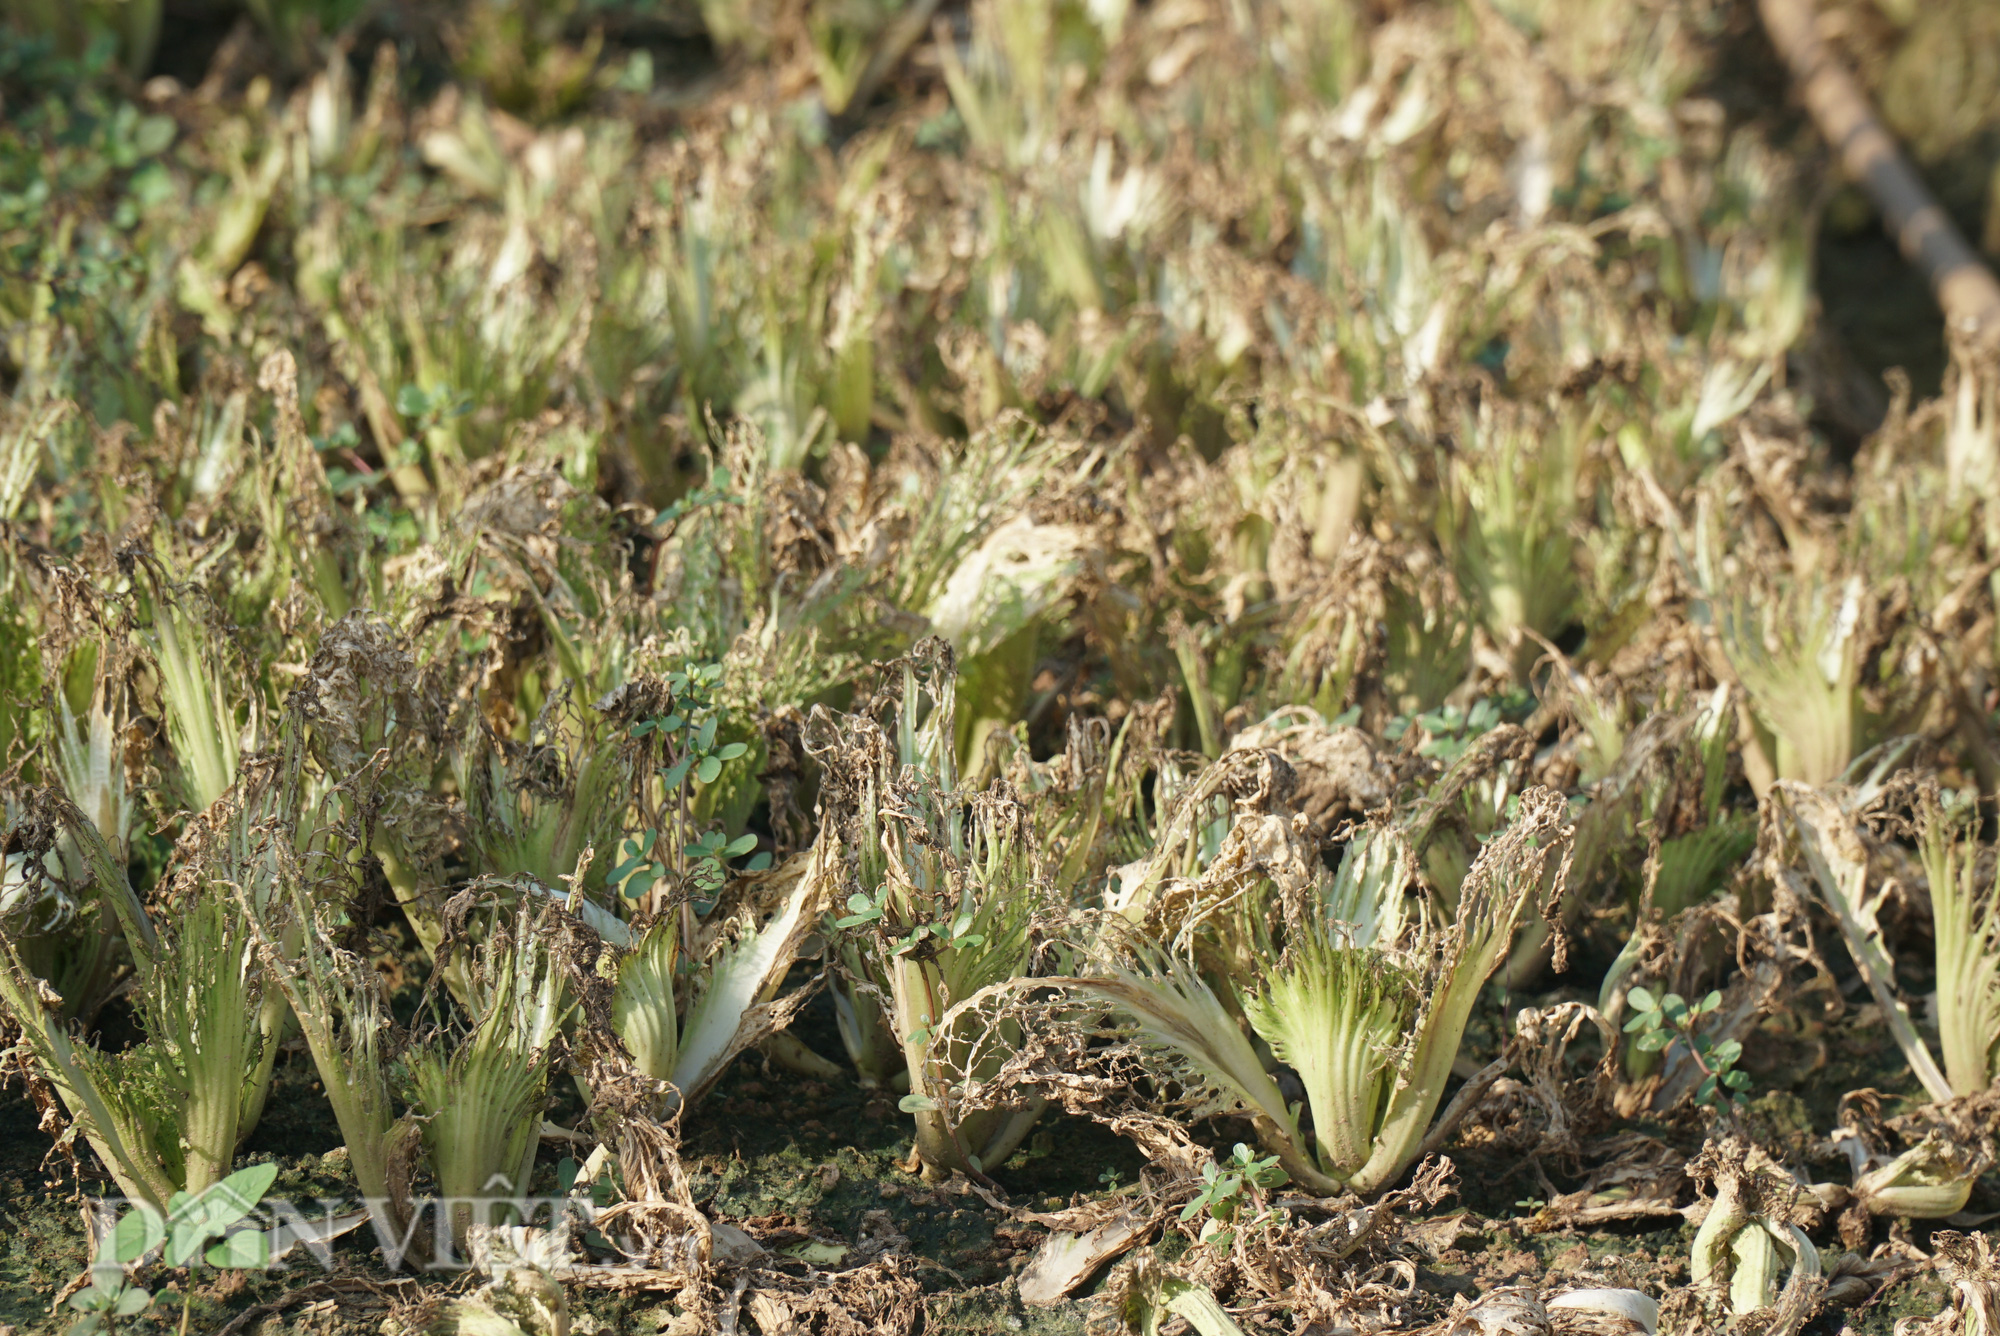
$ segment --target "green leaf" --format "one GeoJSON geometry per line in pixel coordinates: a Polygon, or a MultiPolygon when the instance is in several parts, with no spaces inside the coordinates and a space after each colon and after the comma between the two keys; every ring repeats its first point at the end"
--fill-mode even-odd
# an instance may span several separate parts
{"type": "Polygon", "coordinates": [[[723,852],[725,857],[732,858],[738,857],[755,849],[757,842],[757,837],[753,834],[745,834],[732,841],[725,847],[723,852]]]}
{"type": "Polygon", "coordinates": [[[720,775],[722,768],[722,762],[713,755],[702,758],[696,769],[696,777],[703,784],[713,783],[720,775]]]}
{"type": "Polygon", "coordinates": [[[1658,1010],[1659,1004],[1652,993],[1642,986],[1637,986],[1628,991],[1627,1000],[1639,1012],[1652,1012],[1658,1010]]]}
{"type": "Polygon", "coordinates": [[[1696,1098],[1698,1102],[1706,1102],[1712,1099],[1717,1088],[1718,1080],[1716,1076],[1711,1075],[1704,1079],[1698,1089],[1696,1098]]]}
{"type": "Polygon", "coordinates": [[[1719,991],[1712,991],[1702,999],[1695,1009],[1696,1014],[1704,1014],[1715,1011],[1722,1004],[1722,995],[1719,991]]]}
{"type": "Polygon", "coordinates": [[[761,872],[771,867],[773,861],[772,854],[768,851],[757,853],[745,866],[747,870],[753,872],[761,872]]]}
{"type": "Polygon", "coordinates": [[[1672,1041],[1673,1036],[1668,1032],[1661,1030],[1651,1030],[1637,1038],[1636,1047],[1643,1052],[1657,1052],[1667,1047],[1672,1041]]]}
{"type": "Polygon", "coordinates": [[[117,1263],[133,1264],[164,1241],[166,1231],[165,1222],[151,1205],[138,1204],[118,1220],[110,1240],[110,1255],[117,1263]]]}
{"type": "Polygon", "coordinates": [[[684,756],[663,774],[663,785],[669,791],[679,788],[686,778],[695,758],[690,754],[684,756]]]}
{"type": "Polygon", "coordinates": [[[747,744],[740,742],[731,742],[716,750],[714,754],[717,759],[725,762],[737,760],[749,751],[747,744]]]}
{"type": "Polygon", "coordinates": [[[212,1216],[225,1224],[232,1224],[254,1211],[274,1183],[279,1173],[278,1163],[271,1162],[251,1166],[233,1173],[202,1193],[202,1200],[211,1203],[212,1216]],[[227,1209],[236,1213],[224,1220],[221,1213],[227,1209]]]}
{"type": "Polygon", "coordinates": [[[712,749],[718,722],[717,718],[712,716],[702,723],[695,736],[695,746],[698,751],[707,752],[712,749]]]}
{"type": "Polygon", "coordinates": [[[132,148],[138,156],[149,157],[159,153],[172,143],[176,133],[176,126],[172,118],[162,115],[150,115],[140,119],[132,138],[132,148]]]}
{"type": "Polygon", "coordinates": [[[899,1100],[898,1109],[907,1114],[935,1111],[941,1106],[931,1097],[917,1093],[912,1093],[904,1096],[899,1100]]]}
{"type": "Polygon", "coordinates": [[[122,1292],[112,1310],[117,1317],[130,1317],[144,1310],[152,1301],[153,1295],[143,1289],[135,1287],[127,1287],[122,1292]]]}
{"type": "Polygon", "coordinates": [[[268,1260],[267,1240],[262,1232],[254,1229],[243,1229],[226,1234],[222,1240],[206,1250],[205,1257],[211,1266],[229,1269],[255,1269],[263,1267],[268,1260]]]}
{"type": "Polygon", "coordinates": [[[785,1256],[825,1267],[839,1262],[850,1252],[846,1245],[811,1239],[785,1247],[780,1250],[785,1256]]]}
{"type": "Polygon", "coordinates": [[[183,1200],[179,1212],[169,1211],[169,1265],[185,1265],[207,1239],[217,1236],[252,1213],[275,1181],[279,1171],[277,1163],[266,1163],[245,1168],[214,1184],[192,1201],[183,1200]]]}

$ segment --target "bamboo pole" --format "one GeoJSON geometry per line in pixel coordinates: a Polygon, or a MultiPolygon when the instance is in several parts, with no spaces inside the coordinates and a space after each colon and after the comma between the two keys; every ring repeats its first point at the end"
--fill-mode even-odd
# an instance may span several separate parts
{"type": "Polygon", "coordinates": [[[2000,283],[1939,206],[1876,113],[1864,91],[1819,36],[1815,0],[1758,0],[1759,13],[1773,44],[1786,63],[1803,100],[1823,136],[1837,152],[1848,175],[1867,191],[1906,258],[1922,270],[1942,308],[1952,343],[1968,352],[1990,354],[2000,351],[2000,283]]]}

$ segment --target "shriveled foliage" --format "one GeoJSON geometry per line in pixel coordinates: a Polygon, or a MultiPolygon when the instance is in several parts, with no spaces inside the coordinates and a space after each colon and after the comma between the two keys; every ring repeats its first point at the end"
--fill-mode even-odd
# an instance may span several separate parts
{"type": "MultiPolygon", "coordinates": [[[[2000,1073],[2000,912],[1991,824],[2000,783],[2000,366],[1942,337],[1930,373],[1861,372],[1844,308],[1858,217],[1721,1],[707,0],[671,7],[470,0],[429,13],[264,3],[196,89],[154,78],[157,2],[14,7],[0,65],[0,1021],[36,1120],[76,1175],[167,1210],[225,1180],[304,1089],[345,1154],[316,1160],[440,1268],[475,1262],[477,1287],[391,1279],[344,1233],[323,1296],[393,1295],[402,1330],[563,1332],[648,1317],[664,1331],[858,1336],[1086,1318],[1104,1330],[1325,1333],[1994,1332],[1995,1079],[2000,1073]],[[840,1186],[844,1214],[732,1196],[745,1174],[840,1186]],[[563,1226],[514,1199],[560,1198],[563,1226]]],[[[1992,174],[1994,23],[1978,4],[1827,0],[1820,30],[1925,164],[1974,184],[1992,174]]],[[[191,1329],[265,1320],[308,1293],[148,1256],[86,1270],[74,1293],[113,1320],[172,1274],[191,1329]]]]}

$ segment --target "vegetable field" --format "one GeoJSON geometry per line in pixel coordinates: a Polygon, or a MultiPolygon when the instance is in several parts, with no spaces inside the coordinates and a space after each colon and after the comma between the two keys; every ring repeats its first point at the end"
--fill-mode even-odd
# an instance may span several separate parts
{"type": "Polygon", "coordinates": [[[19,2],[0,17],[0,1334],[906,1336],[1011,1332],[1226,1336],[2000,1336],[2000,284],[2000,10],[1969,0],[1250,0],[252,0],[19,2]]]}

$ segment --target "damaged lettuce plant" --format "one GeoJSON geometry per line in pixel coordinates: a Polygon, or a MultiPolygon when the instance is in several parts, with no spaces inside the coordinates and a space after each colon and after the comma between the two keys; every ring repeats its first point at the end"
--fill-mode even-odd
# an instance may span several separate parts
{"type": "Polygon", "coordinates": [[[1980,849],[1970,804],[1955,804],[1934,796],[1921,811],[1920,850],[1930,890],[1936,954],[1937,1024],[1944,1074],[1953,1092],[1962,1096],[1985,1091],[2000,1077],[2000,897],[1993,883],[1980,884],[1980,849]]]}
{"type": "Polygon", "coordinates": [[[261,1111],[271,1069],[264,1057],[263,978],[254,955],[251,929],[227,884],[241,877],[241,863],[228,857],[227,833],[190,862],[178,879],[181,901],[163,924],[139,904],[91,824],[71,805],[53,798],[56,813],[85,856],[106,900],[118,908],[136,973],[136,1000],[144,1041],[114,1054],[72,1033],[55,995],[28,970],[12,941],[0,937],[0,1005],[22,1032],[28,1054],[125,1195],[161,1207],[178,1191],[198,1194],[227,1174],[239,1144],[261,1111]]]}
{"type": "Polygon", "coordinates": [[[813,932],[834,885],[833,843],[826,842],[773,873],[736,882],[744,894],[700,922],[677,907],[659,915],[622,949],[612,948],[605,969],[612,974],[611,1024],[638,1071],[672,1087],[661,1116],[668,1116],[705,1093],[735,1055],[783,1026],[804,998],[803,992],[782,999],[777,995],[806,938],[813,932]]]}
{"type": "Polygon", "coordinates": [[[1037,955],[1035,914],[1053,894],[1030,846],[1029,824],[1017,798],[1001,788],[968,795],[957,786],[954,656],[935,639],[899,665],[900,680],[888,694],[889,726],[851,715],[838,730],[830,718],[817,717],[820,753],[840,786],[840,824],[831,828],[848,848],[846,913],[833,921],[851,974],[840,983],[842,1034],[858,1064],[871,1060],[884,1037],[898,1048],[909,1089],[900,1106],[915,1119],[917,1153],[927,1175],[985,1174],[1012,1154],[1040,1115],[1041,1106],[960,1114],[953,1086],[966,1075],[990,1074],[1021,1039],[1018,1029],[983,1030],[970,1016],[946,1023],[947,1012],[980,990],[1033,972],[1037,955]]]}
{"type": "Polygon", "coordinates": [[[1392,1185],[1421,1153],[1476,999],[1526,912],[1558,893],[1568,865],[1568,806],[1553,792],[1536,788],[1523,794],[1514,821],[1485,847],[1467,875],[1449,920],[1424,912],[1405,920],[1403,867],[1346,884],[1330,879],[1316,887],[1308,916],[1268,975],[1231,981],[1240,992],[1250,1032],[1296,1075],[1305,1095],[1303,1107],[1285,1098],[1275,1077],[1216,989],[1188,959],[1145,947],[1133,961],[1073,987],[1119,1011],[1171,1076],[1208,1092],[1202,1108],[1249,1117],[1262,1143],[1299,1185],[1319,1193],[1378,1192],[1392,1185]]]}

